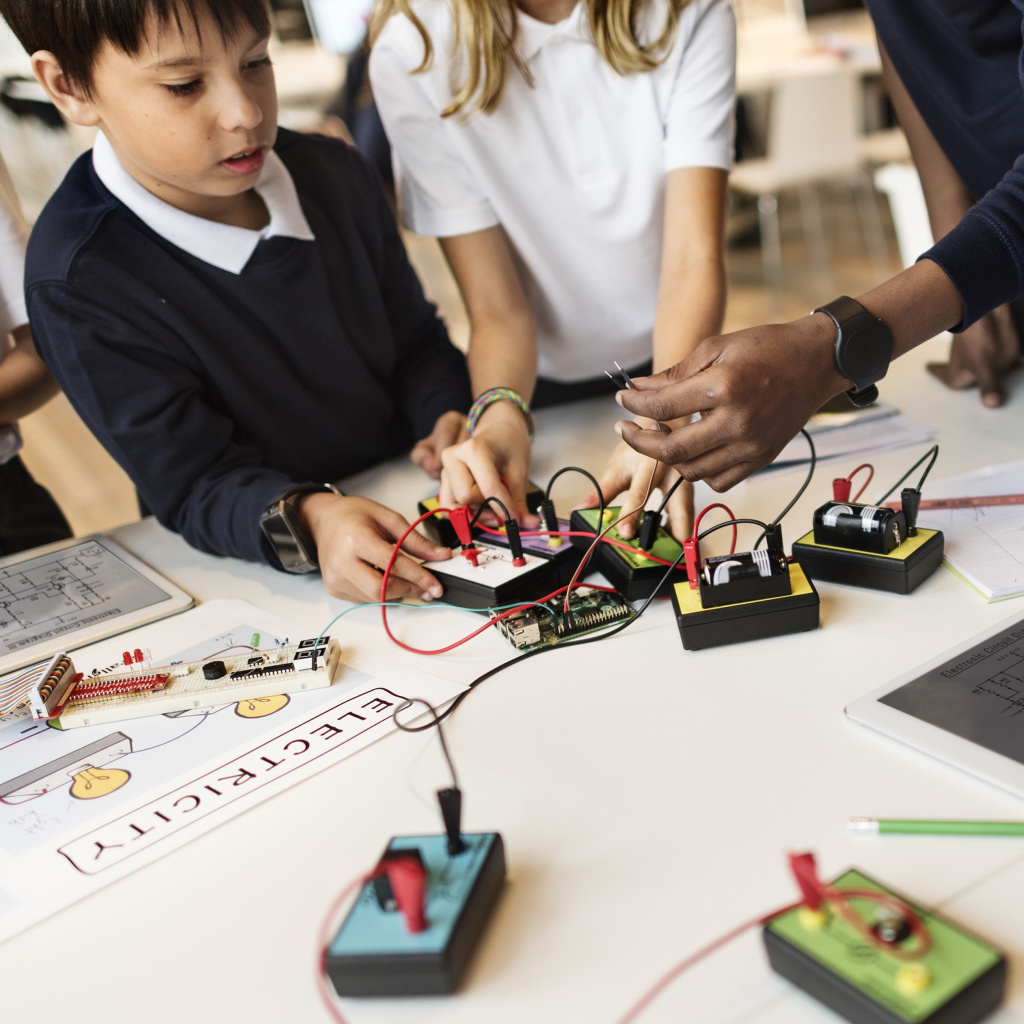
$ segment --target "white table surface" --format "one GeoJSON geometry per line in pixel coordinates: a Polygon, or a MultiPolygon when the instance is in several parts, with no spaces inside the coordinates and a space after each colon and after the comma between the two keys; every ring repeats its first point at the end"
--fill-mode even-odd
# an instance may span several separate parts
{"type": "MultiPolygon", "coordinates": [[[[992,1021],[1024,1021],[1024,843],[994,838],[853,837],[845,831],[848,815],[1020,819],[1021,802],[946,765],[847,722],[842,711],[847,702],[1024,606],[1020,601],[990,605],[942,568],[908,598],[821,584],[821,628],[815,632],[699,652],[684,652],[667,603],[658,601],[637,624],[605,643],[541,655],[484,683],[455,714],[447,732],[464,791],[466,830],[501,830],[507,845],[510,879],[460,995],[442,998],[344,1002],[352,1024],[487,1024],[615,1020],[670,966],[731,927],[795,898],[785,852],[812,849],[826,877],[854,864],[926,904],[937,905],[1007,950],[1012,967],[1008,1002],[992,1021]]],[[[392,735],[0,946],[2,1021],[313,1023],[328,1020],[315,991],[316,939],[323,915],[340,888],[372,865],[392,835],[439,831],[432,791],[449,783],[433,736],[392,735]]],[[[836,1019],[769,971],[756,932],[751,932],[680,979],[651,1006],[641,1021],[798,1024],[836,1019]]],[[[986,463],[1024,458],[1024,379],[1001,411],[983,410],[975,393],[948,393],[921,368],[943,345],[935,341],[893,367],[883,392],[905,412],[938,427],[943,448],[934,475],[957,474],[986,463]]],[[[149,520],[114,531],[117,539],[201,600],[234,595],[316,629],[344,605],[325,597],[318,580],[289,578],[265,568],[199,554],[149,520]]],[[[612,439],[613,403],[600,401],[541,413],[534,476],[539,482],[570,460],[597,471],[612,439]]],[[[451,655],[426,659],[390,648],[393,659],[466,681],[512,653],[499,636],[487,634],[451,655]]],[[[789,473],[745,481],[727,498],[737,515],[772,517],[801,479],[789,473]]],[[[401,617],[402,636],[415,643],[455,637],[479,620],[465,613],[442,609],[401,617]]],[[[415,470],[394,464],[361,480],[409,515],[428,486],[415,470]]],[[[347,616],[336,631],[352,653],[388,650],[374,611],[347,616]]],[[[785,525],[789,543],[808,528],[812,509],[830,493],[829,480],[854,466],[827,463],[785,525]]],[[[876,456],[878,493],[918,457],[919,449],[876,456]]],[[[569,479],[557,498],[563,510],[586,486],[569,479]]]]}

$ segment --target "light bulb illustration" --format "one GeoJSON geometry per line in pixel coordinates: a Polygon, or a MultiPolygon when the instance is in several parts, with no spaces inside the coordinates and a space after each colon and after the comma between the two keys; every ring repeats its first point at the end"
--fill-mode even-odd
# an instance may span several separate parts
{"type": "Polygon", "coordinates": [[[259,718],[268,716],[280,710],[290,702],[290,697],[285,694],[276,695],[245,700],[239,702],[236,706],[236,714],[244,718],[259,718]]]}
{"type": "Polygon", "coordinates": [[[74,775],[70,791],[72,796],[79,799],[95,799],[109,794],[120,788],[128,782],[131,776],[129,772],[121,769],[88,767],[74,775]]]}

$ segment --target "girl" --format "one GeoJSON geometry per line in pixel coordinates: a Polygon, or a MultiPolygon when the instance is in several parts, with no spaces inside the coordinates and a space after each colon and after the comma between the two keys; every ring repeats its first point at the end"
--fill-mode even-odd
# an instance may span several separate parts
{"type": "MultiPolygon", "coordinates": [[[[465,300],[471,323],[469,364],[476,403],[468,420],[468,439],[443,451],[442,502],[477,503],[486,495],[497,495],[526,523],[525,494],[532,430],[529,401],[539,406],[615,389],[603,374],[615,361],[640,374],[671,366],[721,327],[725,297],[723,222],[733,132],[735,24],[726,0],[381,0],[371,26],[371,82],[393,150],[401,212],[409,230],[438,238],[465,300]]],[[[607,499],[628,488],[624,508],[641,504],[655,464],[620,443],[599,482],[607,499]]],[[[682,538],[691,528],[692,488],[678,487],[669,511],[673,533],[682,538]]],[[[632,537],[637,516],[619,530],[632,537]]]]}

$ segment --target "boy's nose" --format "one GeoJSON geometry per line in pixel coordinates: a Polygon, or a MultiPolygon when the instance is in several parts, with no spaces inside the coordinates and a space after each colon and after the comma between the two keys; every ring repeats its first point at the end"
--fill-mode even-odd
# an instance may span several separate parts
{"type": "Polygon", "coordinates": [[[224,98],[221,113],[222,127],[229,131],[241,129],[252,129],[262,122],[264,115],[261,105],[257,101],[242,84],[238,83],[224,98]]]}

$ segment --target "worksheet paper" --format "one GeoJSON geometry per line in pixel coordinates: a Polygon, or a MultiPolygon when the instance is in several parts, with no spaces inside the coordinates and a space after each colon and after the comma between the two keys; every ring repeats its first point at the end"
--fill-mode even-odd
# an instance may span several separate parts
{"type": "MultiPolygon", "coordinates": [[[[395,731],[392,714],[406,697],[421,697],[438,707],[456,696],[463,686],[405,667],[370,672],[342,664],[338,680],[329,688],[63,731],[33,720],[24,707],[0,719],[0,941],[195,838],[259,802],[395,731]]],[[[182,614],[73,652],[76,669],[87,672],[121,666],[124,649],[150,648],[154,664],[205,659],[216,655],[293,643],[317,633],[319,622],[300,627],[239,600],[216,600],[182,614]]]]}
{"type": "MultiPolygon", "coordinates": [[[[1024,504],[921,511],[918,525],[943,531],[945,538],[945,562],[960,576],[991,602],[1024,594],[1024,504]]],[[[926,483],[923,498],[971,497],[1024,493],[1024,461],[986,467],[964,475],[926,483]]]]}
{"type": "MultiPolygon", "coordinates": [[[[813,437],[818,462],[930,442],[935,430],[908,417],[896,414],[880,415],[865,419],[858,419],[855,414],[823,414],[812,418],[807,428],[813,437]],[[848,421],[838,427],[829,422],[837,415],[840,419],[847,417],[848,421]]],[[[809,446],[802,434],[798,434],[764,471],[804,467],[810,458],[809,446]]]]}

